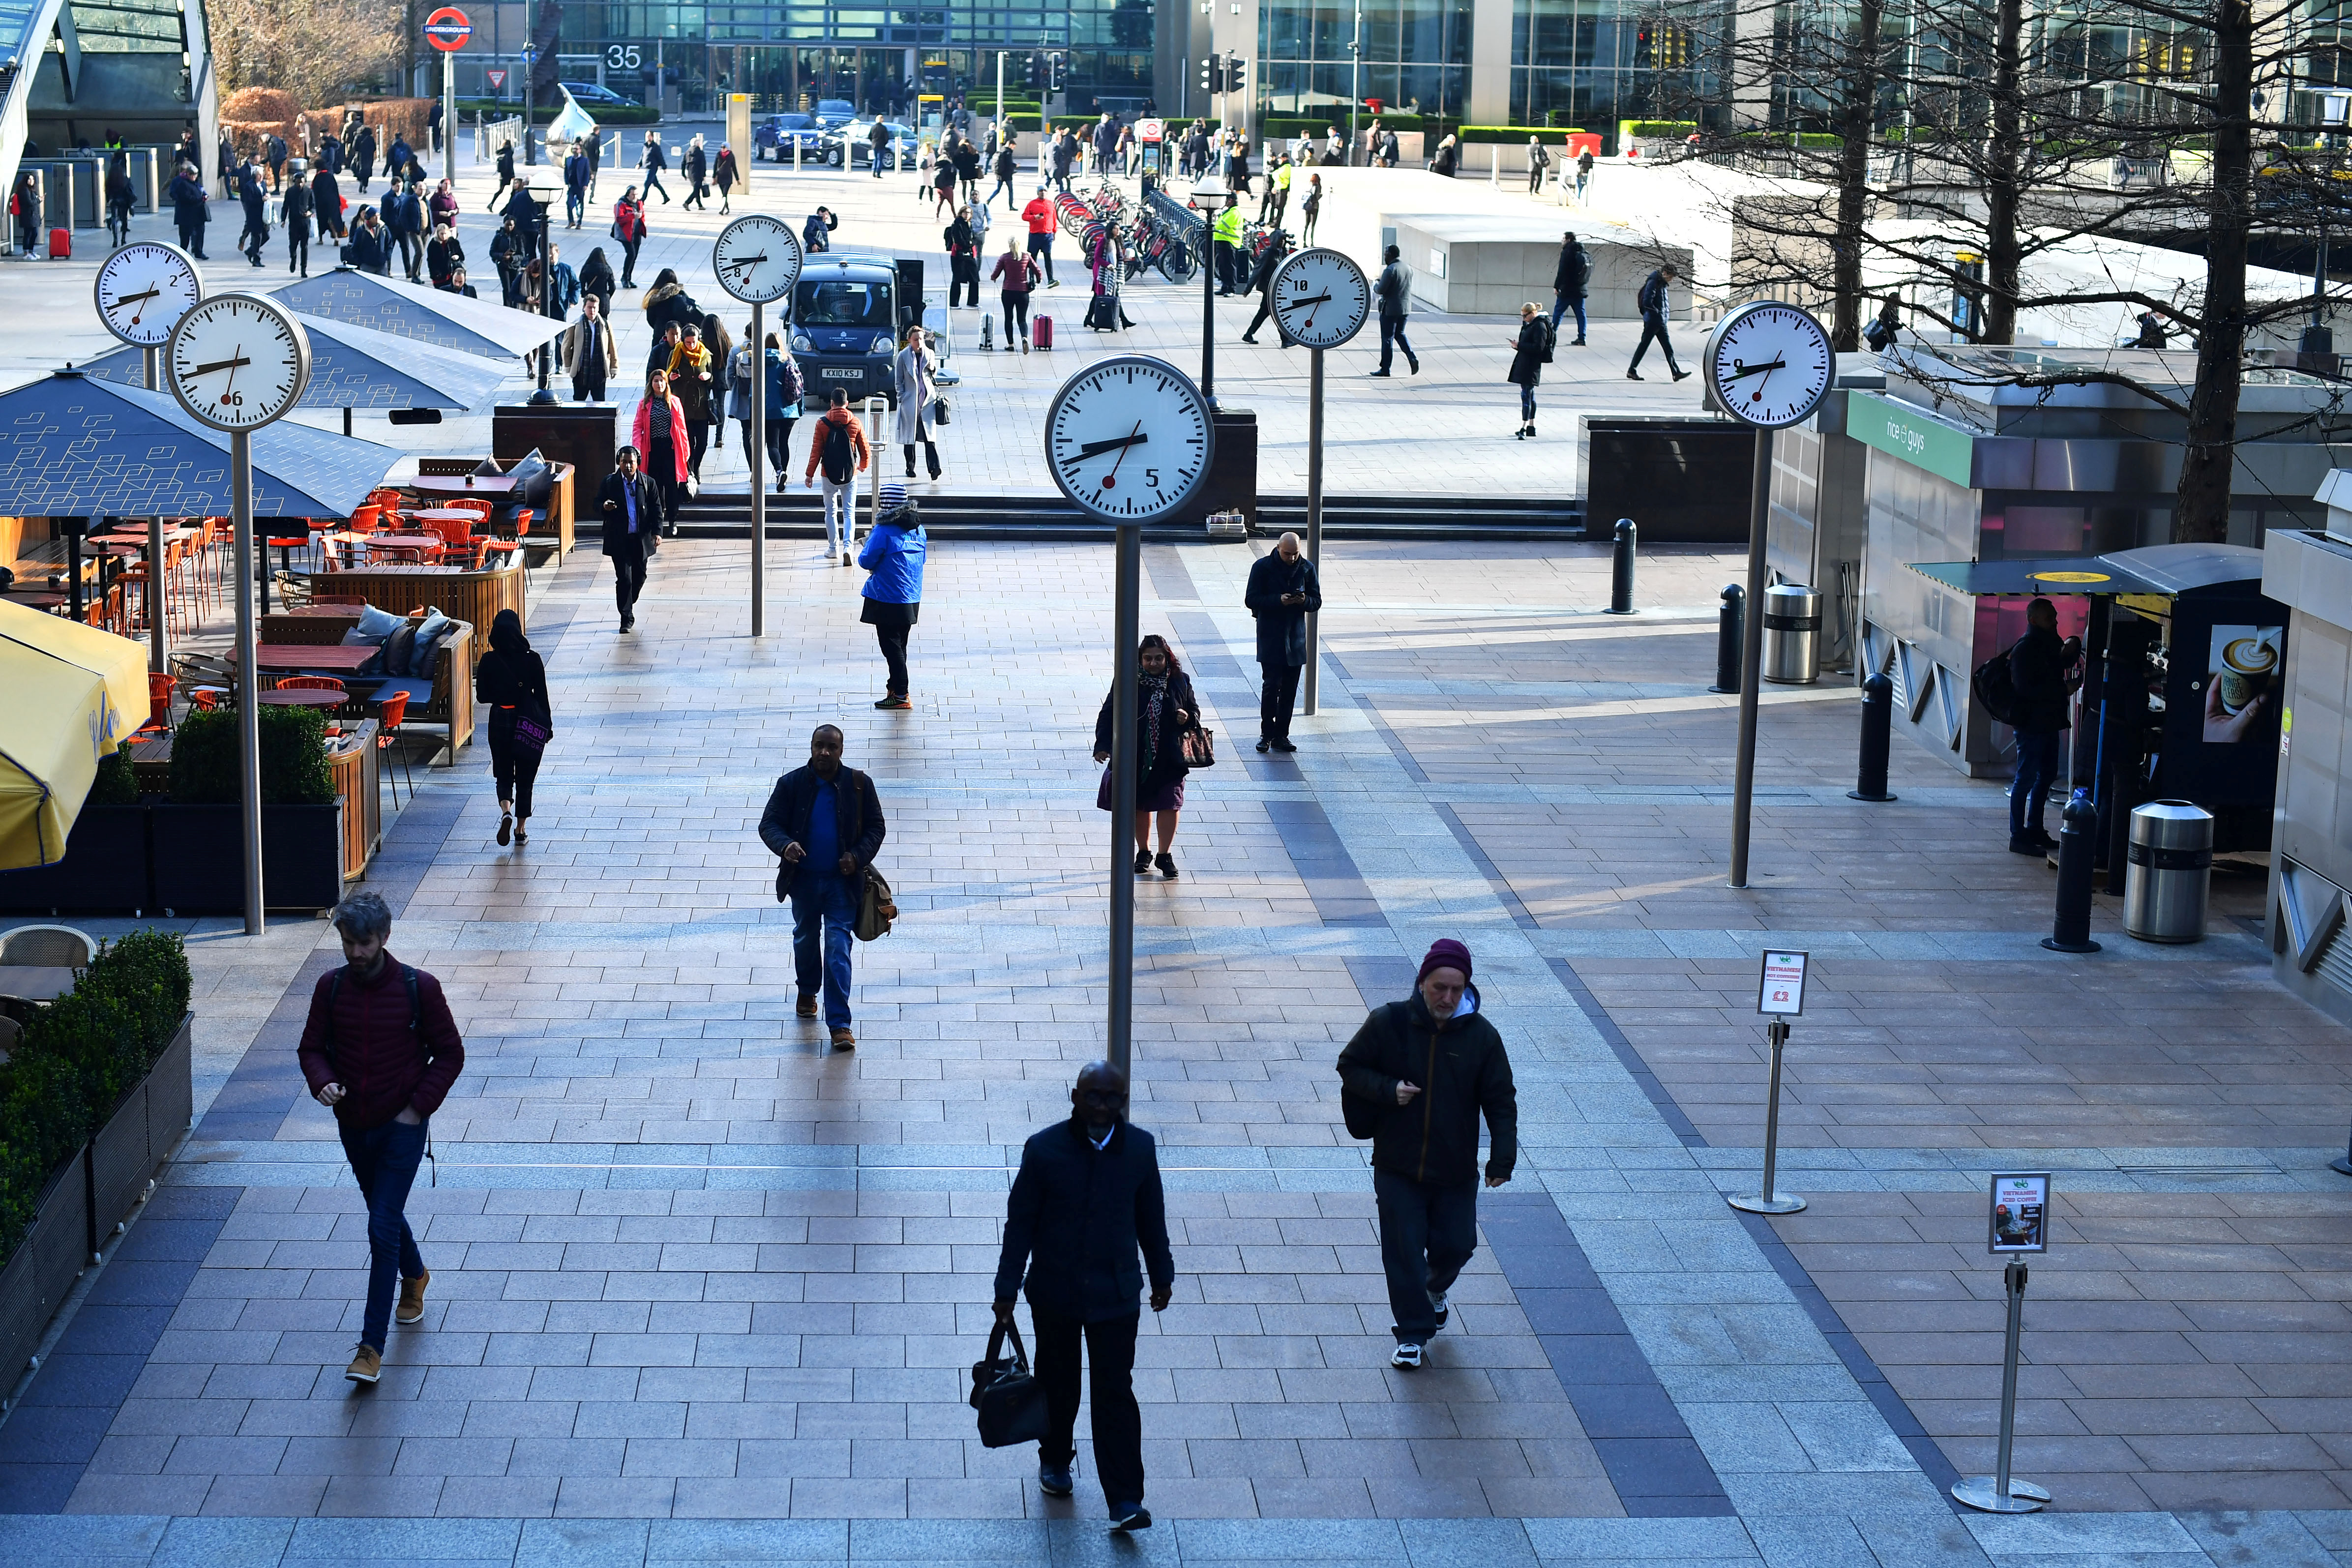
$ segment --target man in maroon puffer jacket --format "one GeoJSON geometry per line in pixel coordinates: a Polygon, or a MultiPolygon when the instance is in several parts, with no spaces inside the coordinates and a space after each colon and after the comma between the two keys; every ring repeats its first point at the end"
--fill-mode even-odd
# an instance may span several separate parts
{"type": "Polygon", "coordinates": [[[404,1204],[427,1144],[429,1121],[464,1067],[464,1047],[437,979],[398,962],[386,950],[392,915],[379,894],[362,892],[341,902],[333,915],[348,965],[320,977],[298,1053],[313,1098],[334,1110],[347,1159],[367,1200],[370,1272],[362,1337],[346,1375],[355,1384],[373,1385],[378,1380],[393,1309],[395,1272],[400,1282],[397,1321],[405,1325],[421,1321],[428,1274],[404,1217],[404,1204]]]}

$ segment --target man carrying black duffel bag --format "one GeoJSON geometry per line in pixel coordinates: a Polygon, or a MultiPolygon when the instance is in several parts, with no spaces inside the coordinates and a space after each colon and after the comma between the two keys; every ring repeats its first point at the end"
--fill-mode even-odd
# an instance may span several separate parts
{"type": "Polygon", "coordinates": [[[1127,1122],[1128,1087],[1124,1074],[1106,1061],[1082,1068],[1072,1093],[1073,1115],[1029,1137],[1010,1197],[992,1303],[998,1325],[1011,1325],[1024,1271],[1034,1331],[1036,1377],[1045,1388],[1050,1425],[1040,1443],[1039,1486],[1048,1496],[1067,1497],[1073,1492],[1074,1430],[1078,1407],[1081,1336],[1088,1363],[1096,1461],[1115,1532],[1147,1528],[1139,1409],[1131,1386],[1142,1281],[1138,1252],[1150,1271],[1151,1310],[1163,1312],[1171,1300],[1174,1273],[1154,1139],[1127,1122]]]}

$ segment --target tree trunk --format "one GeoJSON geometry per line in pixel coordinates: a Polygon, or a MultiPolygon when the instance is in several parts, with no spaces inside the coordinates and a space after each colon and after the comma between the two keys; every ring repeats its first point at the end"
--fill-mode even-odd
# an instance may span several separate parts
{"type": "Polygon", "coordinates": [[[1984,301],[1978,340],[1994,344],[2011,344],[2015,335],[2017,299],[2021,297],[2022,245],[2020,237],[2021,166],[2023,160],[2021,99],[2021,0],[1997,0],[1993,45],[1993,79],[1990,85],[1990,133],[1985,165],[1987,206],[1984,301]]]}
{"type": "Polygon", "coordinates": [[[2255,23],[2251,0],[2214,0],[2212,100],[2214,114],[2207,272],[2196,372],[2171,537],[2174,543],[2227,542],[2237,422],[2242,369],[2247,243],[2251,219],[2252,130],[2250,111],[2255,23]]]}
{"type": "Polygon", "coordinates": [[[1864,231],[1869,205],[1868,162],[1878,81],[1884,0],[1859,0],[1848,39],[1839,129],[1842,140],[1838,172],[1832,286],[1833,298],[1832,347],[1841,353],[1859,350],[1864,309],[1862,254],[1864,231]]]}

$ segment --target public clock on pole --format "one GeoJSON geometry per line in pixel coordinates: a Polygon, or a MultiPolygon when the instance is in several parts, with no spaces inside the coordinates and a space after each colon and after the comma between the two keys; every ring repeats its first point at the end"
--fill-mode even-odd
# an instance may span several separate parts
{"type": "Polygon", "coordinates": [[[1742,306],[1724,317],[1713,329],[1703,350],[1702,367],[1714,405],[1748,425],[1777,430],[1796,424],[1815,411],[1834,380],[1835,358],[1827,331],[1809,311],[1792,305],[1766,301],[1742,306]]]}
{"type": "Polygon", "coordinates": [[[1272,280],[1273,314],[1279,328],[1292,340],[1314,349],[1334,349],[1349,341],[1363,326],[1370,316],[1370,292],[1365,275],[1354,260],[1338,250],[1317,246],[1296,253],[1279,265],[1272,280]]]}
{"type": "Polygon", "coordinates": [[[1118,523],[1143,523],[1169,515],[1185,504],[1206,477],[1213,452],[1214,430],[1211,409],[1192,379],[1163,361],[1141,355],[1120,355],[1097,361],[1074,374],[1055,395],[1047,413],[1045,437],[1045,459],[1057,485],[1074,504],[1097,517],[1118,523]]]}
{"type": "Polygon", "coordinates": [[[312,362],[306,331],[294,316],[274,301],[255,295],[227,294],[212,297],[191,308],[170,335],[163,373],[171,390],[187,413],[210,426],[233,433],[252,430],[278,419],[294,407],[305,389],[312,362]]]}
{"type": "Polygon", "coordinates": [[[761,305],[774,303],[789,295],[799,277],[803,262],[803,244],[788,224],[769,214],[753,214],[736,219],[722,229],[714,245],[713,266],[720,286],[736,300],[761,305]]]}
{"type": "Polygon", "coordinates": [[[142,241],[111,251],[96,275],[92,298],[102,322],[120,340],[151,350],[164,345],[180,319],[203,298],[203,285],[193,257],[175,246],[142,241]]]}

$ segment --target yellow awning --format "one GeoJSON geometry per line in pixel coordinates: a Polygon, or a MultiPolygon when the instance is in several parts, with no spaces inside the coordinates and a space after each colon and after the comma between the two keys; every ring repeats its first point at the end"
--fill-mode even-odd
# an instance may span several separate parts
{"type": "Polygon", "coordinates": [[[0,601],[0,871],[46,865],[62,859],[68,832],[91,785],[99,760],[149,717],[147,655],[142,644],[58,617],[0,601]]]}

